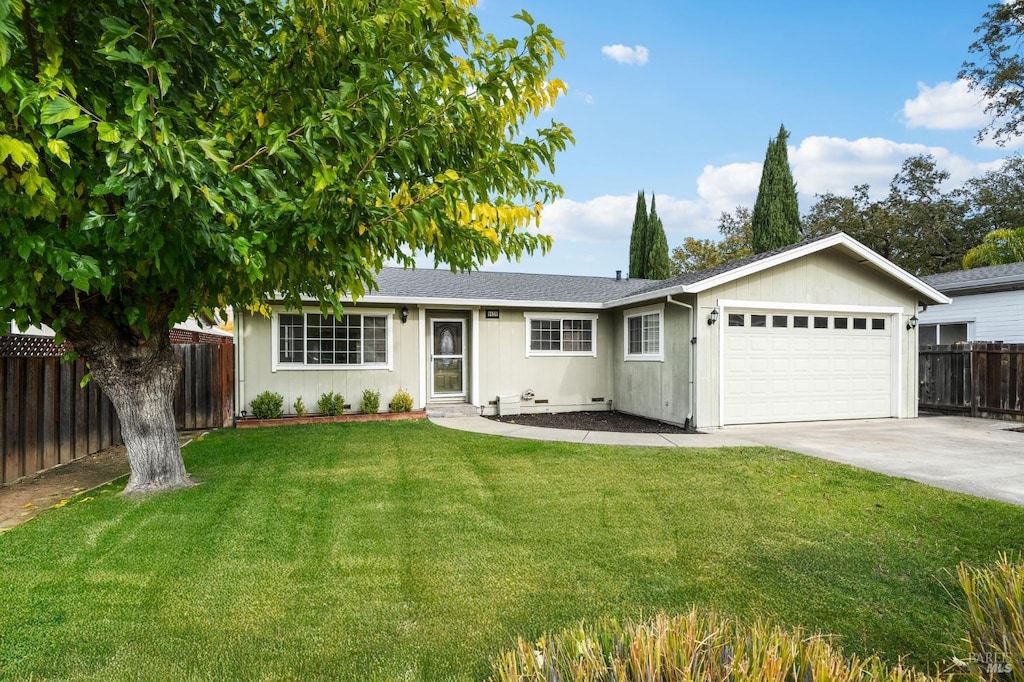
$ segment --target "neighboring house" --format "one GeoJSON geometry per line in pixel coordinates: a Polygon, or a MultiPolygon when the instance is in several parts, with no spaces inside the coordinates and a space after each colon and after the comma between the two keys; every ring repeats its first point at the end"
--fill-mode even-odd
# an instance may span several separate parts
{"type": "Polygon", "coordinates": [[[921,279],[953,300],[950,305],[929,309],[920,316],[919,339],[921,345],[943,345],[964,341],[1024,343],[1024,263],[1013,263],[931,275],[921,279]]]}
{"type": "MultiPolygon", "coordinates": [[[[171,342],[176,344],[199,343],[230,343],[234,340],[232,333],[208,324],[204,325],[191,317],[183,322],[176,324],[170,331],[171,342]]],[[[11,321],[6,330],[0,328],[0,337],[4,334],[51,338],[55,336],[53,329],[46,325],[40,327],[32,326],[23,332],[18,329],[15,323],[11,321]]]]}
{"type": "Polygon", "coordinates": [[[917,336],[911,321],[921,307],[949,302],[942,294],[844,234],[832,235],[665,281],[487,272],[456,274],[447,271],[386,269],[379,274],[379,290],[348,306],[342,319],[322,316],[314,302],[299,312],[272,305],[270,318],[241,313],[235,319],[238,410],[265,389],[283,393],[287,410],[299,395],[311,407],[325,391],[338,391],[354,406],[364,389],[380,390],[384,406],[398,388],[407,388],[419,407],[462,403],[492,415],[502,402],[518,400],[524,412],[614,409],[672,423],[709,427],[739,423],[917,416],[917,336]]]}

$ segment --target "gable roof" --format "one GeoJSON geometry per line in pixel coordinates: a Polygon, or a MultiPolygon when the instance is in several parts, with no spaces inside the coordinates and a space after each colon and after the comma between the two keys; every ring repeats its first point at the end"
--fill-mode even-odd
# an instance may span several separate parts
{"type": "Polygon", "coordinates": [[[609,301],[609,306],[630,304],[644,299],[679,293],[698,293],[814,253],[833,248],[841,250],[918,292],[926,305],[948,303],[950,299],[917,277],[889,261],[845,233],[840,232],[824,236],[808,239],[798,243],[738,260],[706,270],[683,274],[674,279],[658,282],[646,289],[621,299],[609,301]]]}
{"type": "Polygon", "coordinates": [[[1014,263],[969,269],[931,275],[922,278],[926,283],[944,293],[964,292],[977,293],[1012,290],[1024,288],[1024,262],[1014,263]]]}
{"type": "Polygon", "coordinates": [[[449,270],[385,268],[377,275],[378,290],[364,297],[363,302],[405,301],[410,302],[440,302],[448,300],[461,304],[485,305],[496,302],[507,302],[532,307],[553,308],[558,307],[601,308],[606,301],[627,296],[657,283],[657,280],[635,279],[620,279],[605,277],[534,274],[482,271],[455,274],[449,270]]]}
{"type": "Polygon", "coordinates": [[[842,232],[808,240],[701,271],[685,273],[673,279],[657,280],[479,271],[455,274],[449,270],[386,268],[377,275],[378,290],[363,297],[362,303],[393,303],[450,304],[483,306],[498,303],[508,303],[524,307],[554,309],[559,308],[606,309],[662,298],[676,294],[693,294],[823,250],[835,248],[902,283],[919,294],[923,303],[929,305],[950,302],[949,298],[925,282],[887,260],[842,232]]]}

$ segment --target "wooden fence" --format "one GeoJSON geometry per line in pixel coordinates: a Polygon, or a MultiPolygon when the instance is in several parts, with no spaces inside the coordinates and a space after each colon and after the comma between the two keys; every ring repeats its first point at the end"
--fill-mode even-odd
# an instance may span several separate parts
{"type": "MultiPolygon", "coordinates": [[[[112,404],[93,381],[81,387],[86,368],[83,360],[65,363],[54,357],[7,357],[0,357],[0,485],[121,443],[120,425],[112,404]]],[[[174,405],[176,422],[179,429],[196,429],[229,426],[233,420],[234,365],[232,344],[192,344],[174,346],[181,367],[174,405]]]]}
{"type": "Polygon", "coordinates": [[[962,343],[949,346],[927,346],[921,349],[919,359],[919,407],[923,409],[980,417],[1024,420],[1024,344],[978,343],[962,343]]]}

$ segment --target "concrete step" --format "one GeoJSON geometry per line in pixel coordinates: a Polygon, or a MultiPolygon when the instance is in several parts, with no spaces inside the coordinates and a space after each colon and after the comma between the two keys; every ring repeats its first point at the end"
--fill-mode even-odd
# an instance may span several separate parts
{"type": "Polygon", "coordinates": [[[454,417],[479,416],[481,408],[467,403],[429,403],[425,406],[428,418],[441,418],[454,417]]]}

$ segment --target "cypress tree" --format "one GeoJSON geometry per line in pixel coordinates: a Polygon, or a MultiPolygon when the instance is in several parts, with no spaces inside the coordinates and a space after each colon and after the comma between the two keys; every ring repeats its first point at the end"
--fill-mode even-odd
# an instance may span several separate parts
{"type": "Polygon", "coordinates": [[[788,160],[787,140],[790,135],[782,125],[777,137],[768,144],[758,193],[752,215],[752,246],[755,253],[760,253],[796,243],[800,237],[799,209],[796,190],[788,160]]]}
{"type": "Polygon", "coordinates": [[[670,272],[669,252],[666,235],[662,223],[656,212],[655,197],[653,194],[647,230],[650,246],[648,253],[647,271],[642,277],[650,279],[668,279],[670,272]]]}
{"type": "Polygon", "coordinates": [[[647,255],[649,251],[647,244],[647,238],[648,216],[644,191],[638,191],[635,213],[632,228],[629,251],[629,276],[633,278],[640,278],[647,267],[647,255]]]}

